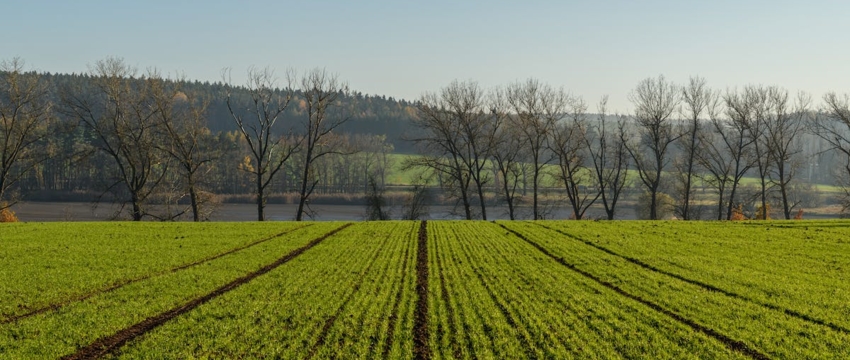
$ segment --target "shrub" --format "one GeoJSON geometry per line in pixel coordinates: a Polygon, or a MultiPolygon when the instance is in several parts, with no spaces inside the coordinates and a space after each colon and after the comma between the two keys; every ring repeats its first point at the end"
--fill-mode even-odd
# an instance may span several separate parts
{"type": "MultiPolygon", "coordinates": [[[[657,219],[661,220],[666,219],[672,219],[673,211],[675,204],[675,200],[669,195],[665,193],[659,192],[656,195],[656,211],[657,219]]],[[[635,208],[636,215],[639,219],[646,220],[650,219],[651,192],[643,192],[637,200],[635,208]]]]}
{"type": "Polygon", "coordinates": [[[743,210],[743,206],[744,205],[740,204],[735,208],[733,208],[732,215],[730,219],[732,221],[739,221],[748,220],[748,219],[744,214],[743,210]]]}
{"type": "MultiPolygon", "coordinates": [[[[8,208],[3,208],[5,209],[0,210],[0,223],[9,223],[18,222],[19,220],[14,212],[12,211],[8,208]]],[[[0,208],[6,205],[5,204],[1,205],[0,204],[0,208]]]]}

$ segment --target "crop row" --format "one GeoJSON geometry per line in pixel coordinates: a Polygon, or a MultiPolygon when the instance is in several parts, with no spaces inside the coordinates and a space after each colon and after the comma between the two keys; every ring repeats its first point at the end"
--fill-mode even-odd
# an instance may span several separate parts
{"type": "Polygon", "coordinates": [[[263,224],[248,227],[222,223],[192,224],[118,223],[49,223],[45,224],[4,224],[0,243],[0,321],[51,305],[77,299],[91,293],[105,290],[131,281],[145,278],[264,239],[271,238],[303,226],[291,223],[263,224]]]}
{"type": "Polygon", "coordinates": [[[203,227],[150,224],[98,224],[94,226],[24,224],[10,227],[12,236],[1,239],[0,258],[13,261],[0,269],[4,299],[17,302],[0,319],[0,358],[53,358],[70,355],[105,354],[113,358],[411,358],[850,358],[845,291],[848,286],[842,267],[850,264],[840,222],[761,223],[539,222],[417,222],[393,222],[278,224],[207,224],[203,227]],[[50,284],[43,292],[26,288],[36,278],[50,284]]]}
{"type": "Polygon", "coordinates": [[[433,358],[630,358],[639,357],[662,358],[725,358],[744,357],[720,342],[634,300],[620,295],[615,291],[578,272],[563,266],[534,247],[493,224],[477,222],[434,222],[428,227],[431,266],[430,305],[432,309],[430,330],[433,358]]]}
{"type": "Polygon", "coordinates": [[[778,307],[850,332],[850,281],[847,274],[850,267],[850,243],[844,243],[850,235],[849,227],[841,235],[823,230],[820,224],[835,226],[842,222],[810,222],[792,227],[782,223],[759,224],[713,223],[696,224],[668,223],[661,226],[649,222],[620,223],[616,226],[589,222],[568,225],[561,222],[540,222],[540,224],[625,257],[647,264],[660,270],[698,281],[770,306],[778,307]]]}
{"type": "MultiPolygon", "coordinates": [[[[209,292],[234,279],[251,272],[293,250],[303,246],[311,240],[340,226],[340,224],[321,224],[300,229],[273,240],[261,243],[196,266],[177,271],[168,271],[134,283],[78,301],[71,302],[55,310],[37,314],[12,322],[0,324],[0,353],[11,358],[50,358],[68,354],[107,335],[178,306],[209,292]]],[[[148,257],[157,257],[157,254],[147,254],[148,257]]],[[[116,264],[121,260],[109,259],[116,264]]]]}
{"type": "MultiPolygon", "coordinates": [[[[728,338],[739,342],[759,353],[772,357],[787,358],[845,358],[850,355],[850,349],[846,346],[850,341],[850,335],[831,328],[746,299],[711,289],[682,277],[677,277],[651,269],[619,256],[603,251],[580,240],[540,226],[534,223],[505,223],[500,224],[543,249],[562,262],[615,286],[624,292],[645,299],[649,299],[663,309],[728,338]]],[[[612,236],[609,232],[599,234],[600,238],[612,236]]],[[[575,228],[569,227],[569,232],[574,232],[575,228]]],[[[630,240],[621,238],[618,242],[630,240]]],[[[664,259],[660,254],[657,259],[664,259]]],[[[746,256],[745,252],[738,256],[746,256]]]]}
{"type": "Polygon", "coordinates": [[[155,353],[165,358],[254,358],[258,357],[281,358],[405,358],[412,353],[416,241],[415,237],[417,222],[394,222],[389,224],[361,223],[346,229],[324,241],[287,264],[168,323],[123,348],[118,357],[136,358],[155,353]]]}

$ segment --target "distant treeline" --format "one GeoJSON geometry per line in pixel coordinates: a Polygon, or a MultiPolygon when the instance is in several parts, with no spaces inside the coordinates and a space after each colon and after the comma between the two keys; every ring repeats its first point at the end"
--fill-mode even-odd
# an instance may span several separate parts
{"type": "Polygon", "coordinates": [[[776,86],[750,86],[724,92],[711,89],[700,77],[680,86],[662,77],[645,79],[629,94],[635,110],[632,114],[609,114],[606,97],[590,107],[584,99],[534,79],[484,91],[474,82],[454,82],[413,102],[352,92],[344,81],[322,69],[276,74],[271,69],[249,69],[245,84],[213,83],[164,78],[154,70],[141,73],[116,57],[95,62],[89,73],[72,75],[29,72],[18,58],[3,62],[0,71],[0,211],[23,199],[112,201],[125,205],[131,219],[177,219],[187,215],[202,221],[222,195],[255,198],[259,220],[263,220],[265,203],[271,194],[295,194],[298,203],[297,220],[310,215],[309,199],[317,194],[356,194],[366,196],[369,204],[381,204],[393,152],[418,153],[399,166],[427,177],[412,185],[411,198],[421,199],[424,184],[439,184],[442,199],[457,204],[458,214],[468,219],[487,219],[487,207],[504,204],[514,219],[518,207],[529,209],[531,218],[545,218],[554,206],[570,207],[575,219],[584,219],[590,206],[601,206],[612,220],[624,193],[644,193],[638,200],[650,220],[673,214],[682,219],[754,217],[767,218],[774,207],[782,218],[790,218],[814,196],[812,184],[832,184],[846,190],[850,176],[849,97],[829,93],[819,105],[804,93],[795,94],[776,86]],[[758,180],[745,186],[744,177],[758,180]]]}

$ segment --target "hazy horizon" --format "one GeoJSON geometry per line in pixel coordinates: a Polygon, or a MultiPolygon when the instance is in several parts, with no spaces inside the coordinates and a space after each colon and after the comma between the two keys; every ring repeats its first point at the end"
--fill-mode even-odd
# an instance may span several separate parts
{"type": "Polygon", "coordinates": [[[65,73],[84,73],[89,65],[108,56],[120,57],[141,71],[154,66],[167,75],[183,74],[191,80],[220,82],[222,69],[231,67],[234,83],[242,83],[248,66],[273,67],[281,74],[288,66],[302,71],[321,66],[337,74],[357,91],[415,101],[422,93],[435,91],[455,80],[477,80],[485,89],[532,77],[584,97],[593,112],[600,96],[610,94],[609,111],[630,111],[628,93],[640,80],[661,74],[679,84],[693,76],[705,77],[711,87],[722,89],[753,84],[778,85],[793,91],[809,91],[817,101],[827,91],[848,92],[844,81],[850,77],[850,49],[843,45],[850,26],[841,16],[850,10],[850,4],[838,1],[797,2],[783,1],[718,1],[703,3],[664,1],[586,3],[537,1],[514,4],[499,2],[433,2],[410,4],[381,1],[364,3],[336,1],[319,3],[254,1],[237,3],[218,1],[198,3],[154,1],[140,3],[32,1],[4,5],[9,19],[0,23],[0,32],[6,34],[2,61],[20,56],[31,70],[65,73]]]}

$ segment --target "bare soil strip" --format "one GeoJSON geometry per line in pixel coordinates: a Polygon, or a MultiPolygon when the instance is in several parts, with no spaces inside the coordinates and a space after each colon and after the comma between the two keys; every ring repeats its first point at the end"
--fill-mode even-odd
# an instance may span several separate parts
{"type": "Polygon", "coordinates": [[[143,321],[121,330],[112,335],[101,338],[86,347],[79,349],[76,353],[65,356],[61,359],[97,359],[115,351],[128,342],[156,328],[170,320],[191,310],[244,284],[288,262],[321,242],[327,238],[352,225],[352,223],[348,223],[338,228],[333,230],[267,265],[242,277],[236,279],[201,297],[162,313],[151,317],[143,321]]]}
{"type": "Polygon", "coordinates": [[[124,280],[104,288],[99,289],[86,293],[78,295],[60,302],[53,303],[18,315],[14,315],[0,320],[0,325],[11,323],[36,315],[51,311],[55,311],[67,305],[74,303],[83,301],[95,296],[116,290],[128,285],[166,274],[172,273],[190,268],[260,244],[280,237],[312,225],[308,224],[260,239],[238,247],[189,263],[184,264],[162,271],[148,274],[137,277],[124,280]]]}
{"type": "MultiPolygon", "coordinates": [[[[321,346],[324,345],[327,336],[332,326],[345,309],[354,296],[359,290],[365,277],[371,270],[376,261],[383,250],[377,250],[370,260],[366,268],[359,275],[351,290],[336,310],[333,315],[326,320],[317,339],[311,347],[309,352],[305,359],[308,360],[313,358],[316,354],[321,346]]],[[[390,235],[384,238],[383,242],[379,249],[385,249],[387,243],[392,236],[390,235]]]]}
{"type": "Polygon", "coordinates": [[[689,327],[721,342],[728,348],[741,353],[754,359],[762,360],[771,358],[757,350],[750,347],[745,343],[741,341],[733,339],[710,328],[702,325],[664,308],[657,304],[641,297],[627,292],[617,286],[578,268],[573,264],[566,262],[562,257],[558,257],[545,248],[521,234],[500,224],[497,225],[510,232],[519,238],[533,246],[541,252],[567,268],[623,296],[641,303],[689,327]]]}
{"type": "Polygon", "coordinates": [[[415,359],[420,360],[430,359],[431,355],[429,345],[430,339],[428,325],[429,318],[428,313],[428,259],[427,236],[427,221],[421,221],[418,237],[418,243],[416,268],[417,274],[416,289],[417,297],[414,321],[414,345],[413,354],[415,359]]]}
{"type": "Polygon", "coordinates": [[[558,229],[551,228],[542,224],[534,223],[537,225],[550,230],[554,231],[611,255],[621,258],[629,262],[651,271],[666,275],[690,284],[698,286],[707,290],[720,293],[727,296],[752,303],[775,311],[779,311],[796,318],[819,325],[827,327],[835,331],[850,334],[850,329],[845,327],[792,310],[768,303],[729,291],[717,287],[710,284],[688,278],[653,266],[638,259],[617,253],[609,249],[558,229]]]}
{"type": "Polygon", "coordinates": [[[387,339],[382,349],[381,358],[384,359],[388,359],[393,345],[393,339],[395,334],[399,308],[403,296],[403,292],[405,288],[405,281],[407,280],[408,272],[406,271],[408,266],[408,260],[410,253],[410,245],[405,250],[404,258],[401,270],[402,272],[400,283],[396,294],[390,314],[388,325],[387,339]]]}

